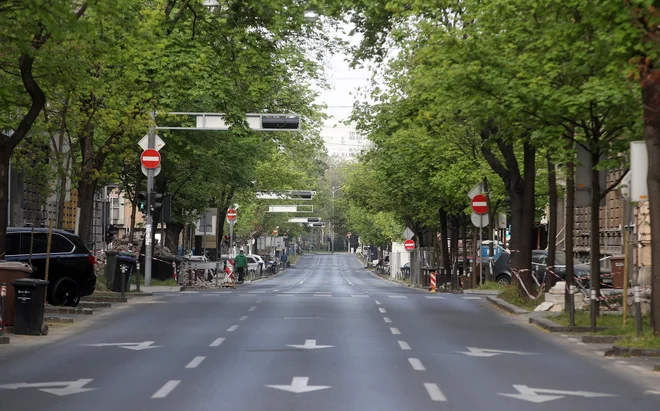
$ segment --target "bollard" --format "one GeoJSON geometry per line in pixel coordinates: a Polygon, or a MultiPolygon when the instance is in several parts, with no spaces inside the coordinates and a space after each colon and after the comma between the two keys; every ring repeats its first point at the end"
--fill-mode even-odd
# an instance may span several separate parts
{"type": "Polygon", "coordinates": [[[430,278],[430,292],[435,293],[436,291],[436,272],[432,272],[430,278]]]}
{"type": "Polygon", "coordinates": [[[120,289],[121,291],[120,296],[122,299],[125,298],[125,290],[126,270],[124,270],[120,269],[121,275],[121,284],[120,289]]]}
{"type": "Polygon", "coordinates": [[[570,285],[569,290],[569,315],[570,321],[569,326],[574,327],[575,325],[575,311],[574,296],[576,291],[576,287],[574,285],[570,285]]]}
{"type": "Polygon", "coordinates": [[[641,305],[641,296],[639,290],[639,286],[637,285],[635,286],[634,287],[634,300],[636,308],[636,319],[637,331],[637,335],[639,338],[642,334],[643,330],[642,322],[641,305]]]}
{"type": "Polygon", "coordinates": [[[4,323],[3,316],[5,315],[5,311],[6,307],[5,308],[7,293],[7,285],[4,281],[0,287],[0,335],[2,335],[2,331],[4,331],[4,323]]]}
{"type": "Polygon", "coordinates": [[[597,295],[596,291],[592,288],[590,291],[591,303],[590,307],[591,325],[592,332],[596,332],[596,313],[597,295]]]}

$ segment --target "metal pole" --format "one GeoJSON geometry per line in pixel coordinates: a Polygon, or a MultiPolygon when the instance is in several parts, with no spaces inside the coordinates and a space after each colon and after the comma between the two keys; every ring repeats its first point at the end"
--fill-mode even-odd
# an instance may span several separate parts
{"type": "Polygon", "coordinates": [[[629,270],[631,266],[629,259],[630,253],[629,244],[630,246],[630,233],[629,229],[630,217],[630,213],[632,208],[626,199],[624,199],[624,211],[625,215],[624,232],[624,264],[623,297],[623,316],[623,326],[625,327],[627,323],[627,311],[628,298],[627,294],[628,292],[629,270]]]}
{"type": "MultiPolygon", "coordinates": [[[[154,182],[154,169],[150,168],[147,172],[147,195],[146,214],[145,237],[145,271],[144,286],[151,286],[152,262],[152,241],[153,219],[151,208],[151,194],[153,190],[154,182]]],[[[155,148],[155,127],[153,124],[150,128],[148,135],[148,148],[153,149],[155,148]]],[[[151,115],[153,123],[155,124],[155,112],[152,111],[151,115]]],[[[139,277],[138,279],[138,291],[139,289],[139,277]]]]}
{"type": "Polygon", "coordinates": [[[597,294],[595,289],[593,289],[593,285],[591,285],[590,290],[590,296],[591,302],[590,306],[591,320],[591,326],[592,332],[596,332],[596,324],[597,320],[596,316],[597,294]]]}
{"type": "Polygon", "coordinates": [[[233,244],[233,228],[235,219],[230,222],[230,245],[229,243],[230,250],[229,255],[233,254],[233,249],[234,251],[233,244]]]}
{"type": "Polygon", "coordinates": [[[122,299],[125,298],[125,283],[126,279],[125,277],[126,275],[125,270],[121,270],[120,268],[121,274],[121,279],[120,292],[121,290],[120,296],[122,299]]]}
{"type": "Polygon", "coordinates": [[[641,298],[640,294],[639,287],[640,286],[636,285],[634,287],[634,300],[636,308],[636,316],[637,334],[638,338],[642,335],[643,329],[642,325],[641,304],[641,298]]]}
{"type": "Polygon", "coordinates": [[[203,220],[203,245],[202,243],[203,254],[204,258],[206,255],[206,247],[207,231],[207,227],[208,223],[207,218],[207,213],[205,210],[203,220]]]}
{"type": "Polygon", "coordinates": [[[575,302],[574,298],[576,291],[576,287],[572,283],[569,287],[569,318],[570,324],[569,322],[570,327],[574,327],[575,325],[575,306],[574,302],[575,302]]]}
{"type": "Polygon", "coordinates": [[[482,240],[483,222],[483,215],[480,215],[479,222],[479,244],[478,248],[479,264],[479,278],[480,284],[484,284],[483,275],[482,251],[483,238],[482,240]]]}

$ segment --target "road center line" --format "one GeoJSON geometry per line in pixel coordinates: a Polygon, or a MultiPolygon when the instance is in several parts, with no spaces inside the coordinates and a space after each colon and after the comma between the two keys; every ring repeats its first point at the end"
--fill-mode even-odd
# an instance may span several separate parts
{"type": "Polygon", "coordinates": [[[410,364],[415,371],[425,371],[426,369],[422,363],[418,358],[408,358],[408,360],[410,364]]]}
{"type": "Polygon", "coordinates": [[[240,321],[244,321],[248,319],[250,317],[246,316],[242,316],[239,320],[240,321]]]}
{"type": "Polygon", "coordinates": [[[227,332],[231,332],[235,331],[238,327],[238,325],[233,325],[227,329],[227,332]]]}
{"type": "Polygon", "coordinates": [[[156,393],[152,395],[151,399],[159,399],[166,398],[169,394],[172,391],[178,386],[181,381],[179,380],[170,380],[161,387],[156,393]]]}
{"type": "Polygon", "coordinates": [[[384,322],[387,323],[392,323],[392,320],[390,318],[386,317],[384,317],[384,322]]]}
{"type": "Polygon", "coordinates": [[[398,343],[401,349],[404,350],[411,350],[411,348],[409,344],[405,341],[398,341],[398,343]]]}
{"type": "Polygon", "coordinates": [[[247,310],[250,312],[251,312],[255,311],[257,307],[256,306],[252,306],[247,310]]]}
{"type": "Polygon", "coordinates": [[[448,401],[444,395],[437,385],[438,384],[432,383],[424,383],[424,387],[425,387],[428,394],[432,401],[444,402],[448,401]]]}
{"type": "Polygon", "coordinates": [[[185,368],[188,369],[196,368],[197,367],[204,361],[206,357],[202,356],[197,356],[191,361],[187,364],[185,368]]]}
{"type": "Polygon", "coordinates": [[[216,347],[223,343],[225,339],[226,338],[217,338],[217,339],[213,341],[210,345],[210,347],[216,347]]]}
{"type": "Polygon", "coordinates": [[[391,334],[398,335],[402,333],[397,329],[399,328],[392,328],[394,327],[390,328],[390,331],[393,333],[391,334]]]}
{"type": "Polygon", "coordinates": [[[379,312],[382,313],[386,313],[387,311],[383,308],[379,308],[379,312]]]}

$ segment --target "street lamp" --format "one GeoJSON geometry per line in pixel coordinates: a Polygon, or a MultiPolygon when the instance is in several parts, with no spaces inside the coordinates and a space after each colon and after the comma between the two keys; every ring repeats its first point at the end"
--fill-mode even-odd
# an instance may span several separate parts
{"type": "Polygon", "coordinates": [[[332,206],[332,221],[331,242],[331,253],[334,253],[335,227],[335,204],[334,202],[336,190],[337,191],[341,190],[341,187],[338,187],[332,186],[332,195],[333,199],[332,206]]]}

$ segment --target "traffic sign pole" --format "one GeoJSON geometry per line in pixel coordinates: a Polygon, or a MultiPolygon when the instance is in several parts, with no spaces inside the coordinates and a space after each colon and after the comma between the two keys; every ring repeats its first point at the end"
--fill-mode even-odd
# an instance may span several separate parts
{"type": "MultiPolygon", "coordinates": [[[[145,286],[151,286],[152,262],[152,241],[153,219],[150,201],[154,183],[154,169],[150,167],[147,171],[147,195],[146,214],[145,237],[145,277],[144,282],[145,286]]],[[[155,129],[153,125],[148,132],[148,149],[155,149],[155,129]]],[[[155,125],[155,112],[152,111],[151,116],[155,125]]],[[[140,291],[139,278],[138,276],[137,287],[137,291],[140,291]]]]}

